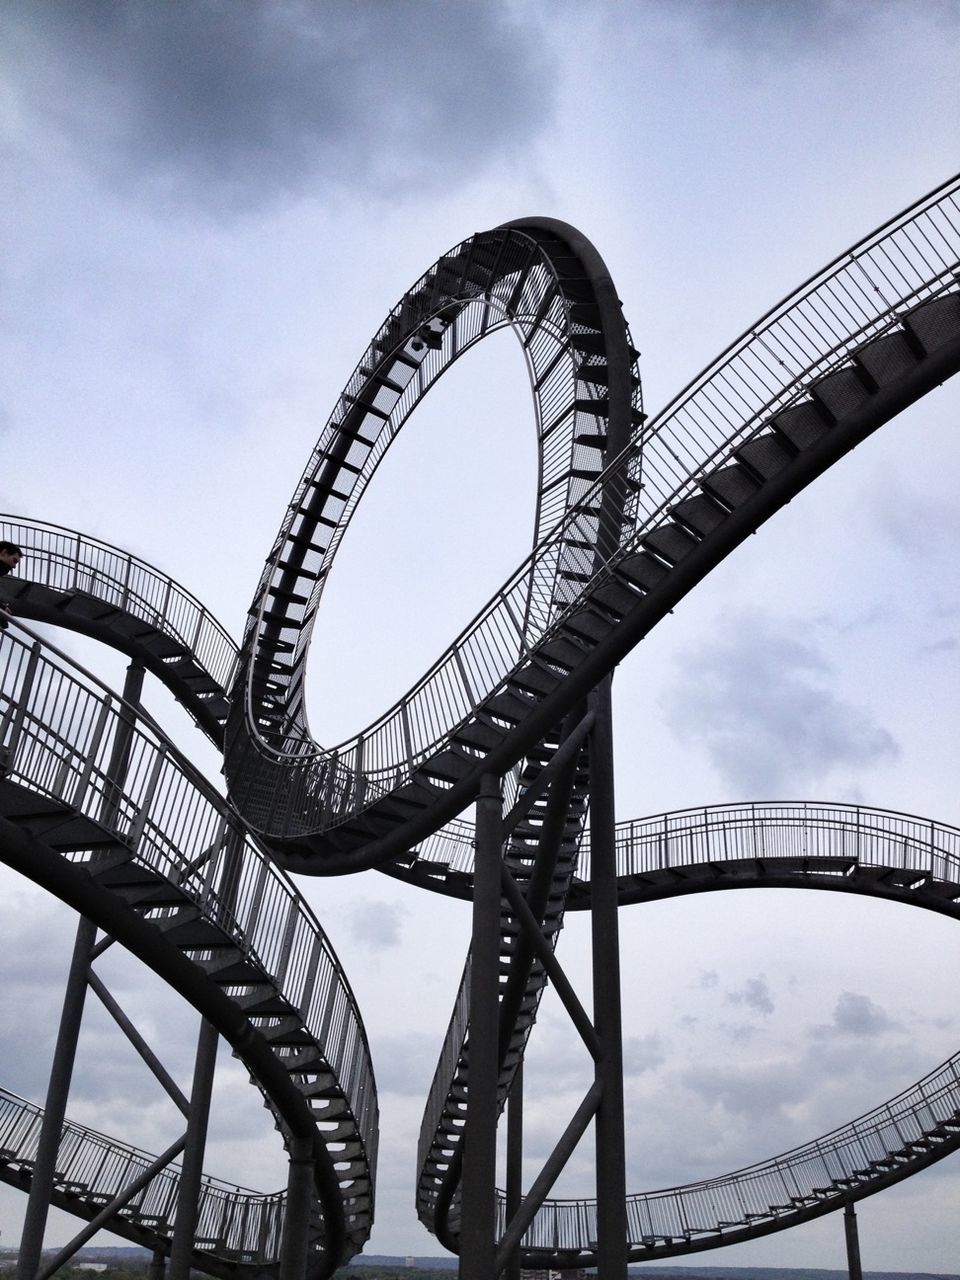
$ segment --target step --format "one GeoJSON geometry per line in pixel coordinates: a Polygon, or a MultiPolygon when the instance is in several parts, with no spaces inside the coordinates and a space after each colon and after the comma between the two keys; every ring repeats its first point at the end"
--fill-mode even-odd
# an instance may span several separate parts
{"type": "Polygon", "coordinates": [[[834,420],[838,420],[856,411],[869,400],[871,393],[865,385],[859,370],[854,366],[845,366],[814,381],[809,388],[811,396],[831,414],[834,420]]]}
{"type": "Polygon", "coordinates": [[[770,425],[780,434],[788,439],[797,450],[802,451],[812,446],[828,432],[833,421],[832,416],[817,402],[808,398],[796,403],[780,411],[770,419],[770,425]]]}
{"type": "Polygon", "coordinates": [[[749,440],[735,451],[737,458],[750,470],[761,479],[766,481],[781,473],[796,455],[796,450],[785,438],[773,431],[767,430],[749,440]]]}
{"type": "Polygon", "coordinates": [[[919,340],[927,354],[934,352],[945,342],[955,337],[960,329],[960,293],[954,290],[922,303],[907,312],[902,318],[905,325],[919,340]]]}
{"type": "Polygon", "coordinates": [[[755,494],[760,484],[746,468],[734,462],[706,475],[700,482],[700,487],[707,493],[716,495],[720,500],[734,510],[755,494]]]}
{"type": "Polygon", "coordinates": [[[908,338],[903,330],[895,330],[871,341],[860,348],[854,354],[856,362],[866,370],[878,386],[882,386],[904,373],[910,372],[916,368],[917,362],[916,354],[908,338]]]}
{"type": "Polygon", "coordinates": [[[656,528],[642,540],[642,546],[667,560],[673,565],[677,563],[700,543],[698,539],[677,523],[670,522],[656,528]]]}

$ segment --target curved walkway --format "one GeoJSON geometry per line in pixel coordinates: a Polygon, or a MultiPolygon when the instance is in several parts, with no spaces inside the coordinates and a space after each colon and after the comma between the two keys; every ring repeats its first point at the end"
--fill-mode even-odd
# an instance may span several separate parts
{"type": "MultiPolygon", "coordinates": [[[[666,611],[765,518],[877,427],[960,368],[960,293],[954,284],[960,260],[959,178],[954,180],[850,251],[757,324],[660,415],[645,436],[643,480],[637,527],[597,573],[585,557],[577,597],[509,678],[507,689],[477,709],[503,728],[502,744],[488,752],[479,767],[463,755],[459,776],[446,750],[446,797],[422,800],[423,812],[446,814],[471,796],[479,772],[512,763],[505,744],[511,740],[524,746],[606,674],[666,611]]],[[[722,858],[703,859],[695,869],[644,865],[643,855],[657,846],[654,833],[632,832],[619,883],[621,901],[640,900],[679,891],[756,883],[814,884],[826,873],[832,887],[897,895],[908,885],[913,900],[950,913],[955,892],[950,882],[878,863],[870,873],[840,856],[812,873],[804,856],[796,851],[759,872],[742,858],[718,870],[722,858]]],[[[456,1247],[459,1159],[468,1071],[465,1036],[466,981],[461,986],[421,1129],[418,1213],[449,1247],[456,1247]]],[[[463,850],[460,833],[447,829],[420,850],[419,875],[434,887],[461,893],[472,875],[469,855],[451,875],[450,864],[463,850]],[[426,871],[428,856],[439,851],[436,873],[426,871]]],[[[748,1219],[728,1214],[721,1220],[747,1236],[779,1228],[780,1213],[748,1219]]],[[[311,855],[323,870],[330,850],[302,840],[294,865],[309,871],[311,855]]],[[[519,1006],[512,1039],[522,1041],[536,1014],[536,997],[519,1006]]],[[[572,1254],[525,1254],[541,1265],[556,1258],[592,1257],[595,1227],[572,1254]]],[[[392,846],[395,832],[369,838],[362,856],[371,863],[392,846]]],[[[500,1104],[506,1099],[511,1065],[501,1036],[500,1104]]],[[[927,1155],[905,1154],[895,1176],[906,1176],[927,1155]]],[[[583,883],[572,888],[569,905],[590,905],[583,883]]],[[[367,810],[385,816],[396,801],[385,797],[367,810]]],[[[595,487],[595,495],[628,460],[626,454],[595,487]]],[[[673,1235],[656,1246],[662,1255],[672,1249],[673,1235]]],[[[406,817],[401,830],[418,830],[417,820],[406,817]]],[[[562,904],[548,935],[555,942],[562,904]]],[[[733,820],[716,825],[729,834],[737,828],[733,820]]],[[[682,1251],[691,1249],[691,1234],[682,1234],[682,1251]]],[[[511,914],[503,908],[502,934],[511,914]]]]}
{"type": "MultiPolygon", "coordinates": [[[[303,667],[323,570],[336,548],[310,542],[323,520],[342,530],[326,503],[342,514],[354,493],[351,481],[368,463],[347,463],[347,400],[336,412],[298,488],[255,598],[255,622],[241,653],[244,698],[234,700],[225,763],[234,800],[291,869],[320,874],[388,863],[436,830],[474,799],[482,772],[511,769],[702,578],[761,523],[870,433],[960,369],[960,211],[955,178],[849,251],[758,322],[651,423],[635,427],[631,440],[595,483],[569,489],[569,512],[413,690],[361,735],[328,753],[312,742],[302,713],[303,667]],[[312,587],[297,577],[310,547],[312,587]]],[[[369,404],[386,372],[381,351],[398,363],[429,328],[445,368],[456,346],[442,324],[447,313],[459,314],[472,241],[436,264],[387,321],[355,377],[365,425],[376,417],[390,433],[409,410],[401,392],[379,418],[369,404]],[[457,286],[443,286],[449,264],[458,264],[457,286]]],[[[573,281],[555,319],[576,357],[580,331],[600,350],[614,341],[615,320],[595,303],[572,302],[573,281]]],[[[608,395],[590,401],[599,436],[630,412],[607,360],[608,395]]],[[[522,293],[523,267],[513,262],[484,280],[501,298],[522,293]]],[[[581,362],[565,415],[578,411],[577,381],[592,377],[581,362]]]]}
{"type": "Polygon", "coordinates": [[[296,890],[251,838],[224,800],[185,762],[143,713],[136,713],[68,660],[20,635],[12,624],[0,640],[0,857],[93,920],[167,980],[213,1024],[247,1064],[285,1130],[309,1145],[316,1184],[315,1274],[327,1274],[361,1248],[372,1223],[378,1104],[367,1042],[354,997],[326,937],[296,890]],[[115,744],[128,732],[126,776],[118,783],[110,774],[115,744]]]}
{"type": "Polygon", "coordinates": [[[226,696],[236,665],[236,644],[216,619],[185,589],[160,570],[122,550],[71,529],[4,513],[0,518],[0,538],[21,546],[25,557],[18,575],[0,578],[0,602],[9,601],[17,616],[75,630],[108,644],[134,658],[159,678],[216,743],[221,746],[228,707],[226,696]]]}
{"type": "MultiPolygon", "coordinates": [[[[960,920],[960,830],[914,817],[860,806],[762,804],[720,807],[659,816],[618,825],[618,868],[624,900],[647,901],[692,892],[759,886],[850,891],[926,907],[960,920]]],[[[796,1149],[730,1174],[678,1187],[629,1195],[627,1206],[631,1261],[680,1256],[788,1228],[867,1196],[909,1176],[960,1147],[960,1054],[955,1055],[915,1084],[851,1122],[796,1149]]],[[[584,1200],[545,1201],[522,1242],[524,1266],[588,1266],[596,1262],[596,1202],[584,1200]]],[[[419,1208],[424,1219],[432,1219],[436,1171],[432,1164],[422,1175],[419,1208]]],[[[457,1199],[444,1226],[455,1241],[458,1227],[457,1199]]],[[[448,1145],[455,1110],[442,1117],[448,1145]]],[[[425,1116],[421,1144],[432,1134],[433,1117],[425,1116]]],[[[498,1235],[506,1226],[505,1209],[501,1195],[498,1235]]]]}
{"type": "MultiPolygon", "coordinates": [[[[64,1125],[52,1202],[56,1207],[93,1222],[124,1188],[144,1183],[110,1220],[109,1230],[136,1245],[153,1250],[171,1242],[179,1192],[180,1169],[174,1164],[148,1177],[157,1157],[67,1120],[64,1125]]],[[[284,1208],[284,1194],[265,1195],[204,1176],[198,1202],[198,1226],[192,1264],[204,1272],[227,1278],[238,1277],[248,1280],[277,1273],[284,1208]]],[[[44,1110],[0,1087],[0,1180],[16,1188],[28,1191],[31,1182],[44,1110]]]]}

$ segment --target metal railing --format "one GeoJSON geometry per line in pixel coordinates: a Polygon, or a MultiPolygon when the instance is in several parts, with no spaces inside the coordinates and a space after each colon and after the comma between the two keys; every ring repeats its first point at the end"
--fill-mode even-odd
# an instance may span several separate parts
{"type": "MultiPolygon", "coordinates": [[[[232,942],[296,1014],[343,1095],[367,1161],[372,1184],[376,1150],[377,1100],[369,1049],[356,1001],[327,937],[295,887],[254,840],[229,806],[175,749],[152,722],[52,648],[14,633],[22,629],[13,624],[0,637],[0,753],[6,778],[89,819],[129,851],[131,861],[170,883],[232,942]],[[111,757],[118,734],[124,727],[130,735],[125,776],[119,785],[111,775],[111,757]]],[[[81,847],[62,852],[63,859],[86,864],[94,855],[81,847]]]]}
{"type": "MultiPolygon", "coordinates": [[[[339,812],[360,808],[383,792],[383,773],[392,763],[420,757],[437,739],[437,727],[464,719],[502,675],[504,655],[522,659],[524,634],[567,597],[563,574],[574,569],[579,549],[567,545],[558,518],[579,504],[595,471],[603,428],[591,404],[607,395],[606,356],[577,349],[575,339],[592,330],[574,317],[584,281],[566,286],[532,237],[502,228],[458,245],[429,269],[388,316],[348,384],[309,461],[260,580],[243,649],[256,672],[267,624],[283,637],[280,651],[269,653],[269,697],[248,690],[247,724],[234,726],[227,750],[230,778],[271,770],[306,772],[302,785],[285,780],[267,788],[272,801],[289,790],[287,816],[310,809],[319,794],[339,812]],[[473,344],[507,322],[517,331],[529,367],[540,447],[537,540],[559,527],[560,535],[551,546],[550,569],[528,563],[489,626],[483,625],[459,652],[420,683],[418,696],[403,700],[372,729],[345,747],[328,753],[311,741],[302,705],[300,673],[325,575],[360,494],[403,422],[438,377],[473,344]],[[494,255],[482,285],[465,268],[480,252],[494,255]],[[437,281],[462,271],[471,283],[446,294],[437,281]],[[387,386],[377,382],[385,367],[384,352],[394,350],[387,386]],[[358,408],[370,404],[371,381],[380,388],[359,427],[358,408]],[[421,342],[422,321],[433,324],[432,343],[421,342]],[[349,423],[350,449],[344,454],[344,423],[349,423]],[[328,527],[321,538],[312,532],[318,524],[328,527]]],[[[634,413],[642,411],[638,379],[629,394],[634,413]]],[[[619,337],[629,345],[629,336],[618,310],[619,337]]],[[[584,537],[582,522],[575,530],[577,539],[584,537]]]]}
{"type": "MultiPolygon", "coordinates": [[[[700,480],[725,456],[763,428],[770,415],[803,395],[809,381],[843,365],[859,345],[895,326],[904,309],[955,287],[960,264],[960,178],[954,178],[855,246],[788,297],[736,341],[652,421],[638,430],[633,442],[579,498],[572,509],[413,688],[360,735],[328,753],[302,742],[285,764],[302,778],[286,783],[286,803],[273,811],[273,829],[294,831],[332,824],[372,803],[428,759],[473,710],[524,665],[559,621],[597,586],[683,498],[697,491],[700,480]],[[636,477],[637,457],[643,455],[643,477],[634,524],[624,531],[599,529],[599,511],[605,486],[636,477]],[[598,571],[591,550],[604,532],[618,540],[619,548],[598,571]],[[562,560],[564,572],[579,571],[565,599],[556,593],[557,569],[562,560]],[[580,560],[571,562],[571,551],[583,543],[580,560]]],[[[281,773],[284,761],[273,759],[281,773]]]]}
{"type": "MultiPolygon", "coordinates": [[[[869,1194],[871,1183],[886,1183],[909,1175],[918,1165],[930,1162],[930,1152],[940,1144],[945,1155],[960,1143],[960,1053],[888,1101],[828,1134],[773,1158],[723,1176],[676,1187],[630,1195],[627,1201],[628,1242],[634,1256],[642,1254],[644,1247],[661,1245],[665,1255],[671,1242],[682,1244],[697,1237],[722,1237],[774,1219],[800,1219],[811,1216],[811,1207],[835,1208],[839,1201],[869,1194]]],[[[553,1254],[565,1252],[592,1252],[597,1238],[595,1200],[557,1200],[545,1202],[524,1238],[523,1250],[553,1254]]],[[[498,1191],[498,1236],[506,1227],[505,1196],[498,1191]]]]}
{"type": "MultiPolygon", "coordinates": [[[[684,810],[616,824],[617,877],[623,879],[673,868],[742,860],[804,857],[825,863],[855,863],[916,871],[937,880],[960,884],[960,830],[922,818],[867,806],[808,802],[770,803],[713,806],[684,810]]],[[[589,834],[582,846],[577,882],[584,885],[590,878],[589,834]]],[[[841,876],[844,871],[838,866],[834,874],[841,876]]],[[[821,867],[817,875],[828,874],[821,867]]]]}
{"type": "Polygon", "coordinates": [[[76,592],[88,594],[147,622],[181,644],[224,691],[229,687],[236,662],[237,645],[222,626],[190,593],[158,569],[120,549],[70,529],[9,514],[0,515],[0,538],[19,544],[25,554],[21,575],[61,593],[76,592]]]}
{"type": "MultiPolygon", "coordinates": [[[[196,1234],[198,1251],[227,1255],[236,1262],[269,1265],[278,1261],[285,1200],[285,1193],[263,1194],[204,1175],[199,1190],[196,1234]]],[[[157,1157],[66,1119],[57,1156],[55,1189],[68,1192],[97,1207],[109,1201],[149,1171],[157,1157]]],[[[44,1112],[39,1107],[0,1087],[0,1170],[10,1166],[29,1168],[35,1163],[44,1112]]],[[[118,1213],[134,1226],[160,1238],[171,1237],[179,1197],[180,1167],[174,1164],[161,1169],[118,1213]]]]}

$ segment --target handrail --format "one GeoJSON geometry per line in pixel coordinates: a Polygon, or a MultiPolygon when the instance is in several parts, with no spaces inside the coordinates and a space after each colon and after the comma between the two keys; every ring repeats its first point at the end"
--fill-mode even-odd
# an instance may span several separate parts
{"type": "MultiPolygon", "coordinates": [[[[714,1245],[727,1242],[722,1237],[766,1220],[802,1218],[835,1209],[840,1202],[864,1197],[879,1184],[886,1185],[930,1162],[932,1147],[941,1142],[943,1155],[960,1145],[960,1054],[955,1054],[915,1083],[864,1114],[822,1136],[779,1155],[724,1175],[683,1185],[629,1195],[627,1202],[628,1241],[632,1259],[659,1245],[661,1254],[689,1251],[689,1243],[698,1236],[709,1237],[714,1245]]],[[[525,1253],[591,1252],[596,1242],[596,1200],[545,1200],[522,1243],[525,1253]]],[[[506,1226],[505,1194],[498,1190],[498,1236],[506,1226]]]]}
{"type": "Polygon", "coordinates": [[[558,527],[557,518],[573,507],[597,470],[609,423],[619,414],[626,439],[629,416],[641,417],[640,381],[627,368],[636,360],[620,307],[598,253],[572,227],[537,219],[494,229],[456,246],[425,273],[387,317],[355,371],[308,462],[258,584],[240,663],[248,663],[246,721],[241,724],[237,697],[227,739],[226,766],[231,788],[239,794],[238,779],[276,769],[272,825],[324,803],[339,813],[359,810],[382,794],[386,760],[417,759],[436,741],[436,721],[467,718],[506,652],[512,663],[525,657],[524,632],[565,596],[562,576],[579,553],[562,538],[553,546],[550,572],[524,573],[501,602],[495,633],[480,637],[465,665],[454,656],[420,699],[405,698],[373,726],[370,740],[365,733],[329,753],[311,740],[302,706],[302,679],[294,673],[304,658],[325,576],[361,492],[405,419],[440,374],[468,348],[507,319],[520,338],[531,373],[540,446],[537,540],[558,527]],[[607,386],[610,351],[624,362],[615,414],[603,416],[613,390],[607,386]],[[562,278],[538,236],[566,261],[579,263],[573,279],[562,278]],[[289,782],[291,769],[304,778],[302,785],[289,782]]]}
{"type": "MultiPolygon", "coordinates": [[[[801,854],[812,859],[854,858],[865,865],[881,865],[874,855],[875,841],[882,836],[887,842],[883,865],[892,865],[895,853],[901,867],[924,872],[939,880],[960,880],[960,829],[921,817],[866,805],[804,801],[767,801],[725,805],[701,806],[617,822],[615,830],[616,873],[623,892],[634,877],[682,866],[697,866],[717,860],[718,853],[731,858],[735,847],[741,857],[771,859],[801,854]],[[802,840],[802,848],[791,843],[802,840]]],[[[425,873],[417,882],[444,891],[439,872],[450,869],[462,879],[473,878],[475,845],[472,825],[457,818],[426,839],[416,850],[416,865],[425,873]],[[435,885],[428,877],[433,866],[437,868],[435,885]]],[[[569,910],[589,906],[590,827],[584,829],[569,910]]]]}
{"type": "Polygon", "coordinates": [[[950,180],[839,258],[773,309],[705,370],[654,420],[639,429],[631,442],[407,694],[356,737],[329,752],[302,741],[288,744],[289,757],[272,757],[276,769],[294,771],[302,780],[288,786],[289,798],[271,817],[273,832],[322,830],[365,808],[408,778],[487,697],[494,693],[556,627],[613,570],[722,457],[761,429],[769,415],[802,395],[805,382],[843,364],[857,345],[895,325],[903,308],[954,287],[960,265],[959,177],[950,180]],[[625,531],[598,529],[619,542],[619,548],[598,568],[589,549],[597,543],[599,501],[608,485],[634,479],[641,456],[644,475],[633,522],[625,531]],[[566,598],[555,593],[556,565],[562,556],[565,569],[577,571],[566,598]],[[292,812],[312,796],[308,819],[292,812]],[[585,545],[579,562],[573,547],[585,545]]]}
{"type": "Polygon", "coordinates": [[[224,628],[191,593],[157,568],[126,551],[72,529],[11,514],[0,514],[0,538],[19,544],[29,562],[30,579],[60,592],[85,592],[145,620],[184,646],[223,690],[228,689],[236,663],[237,645],[224,628]]]}
{"type": "MultiPolygon", "coordinates": [[[[693,808],[616,824],[617,876],[625,890],[633,876],[651,876],[704,865],[732,868],[745,861],[761,860],[767,877],[775,875],[775,859],[802,856],[811,880],[832,876],[842,879],[851,865],[914,871],[914,881],[954,887],[957,896],[936,894],[937,909],[960,918],[960,830],[922,818],[861,805],[773,802],[693,808]]],[[[637,1257],[655,1239],[663,1255],[670,1239],[735,1230],[747,1230],[750,1222],[811,1212],[810,1205],[792,1202],[809,1200],[834,1166],[837,1178],[849,1177],[866,1162],[887,1160],[892,1147],[876,1143],[887,1122],[899,1127],[900,1168],[930,1160],[925,1148],[909,1147],[942,1122],[956,1120],[957,1140],[943,1151],[960,1145],[960,1052],[913,1085],[849,1123],[790,1152],[725,1175],[678,1187],[630,1194],[626,1207],[637,1257]]],[[[595,1199],[545,1200],[523,1240],[525,1255],[589,1254],[597,1237],[595,1199]]],[[[443,1112],[444,1090],[464,1034],[468,988],[461,985],[424,1116],[419,1149],[419,1168],[425,1168],[443,1112]]],[[[585,900],[589,865],[589,834],[585,834],[575,886],[585,900]]],[[[669,873],[663,881],[666,896],[684,892],[686,882],[669,873]]],[[[875,1169],[875,1180],[893,1177],[889,1163],[875,1169]]],[[[498,1236],[508,1225],[500,1192],[498,1236]]],[[[709,886],[717,889],[732,882],[732,876],[720,875],[709,886]]],[[[871,880],[865,891],[880,892],[880,883],[871,880]]],[[[919,896],[908,899],[916,905],[930,905],[919,896]]]]}
{"type": "MultiPolygon", "coordinates": [[[[278,1261],[285,1198],[285,1192],[264,1194],[203,1174],[199,1193],[197,1217],[197,1239],[217,1242],[212,1252],[229,1254],[232,1261],[266,1266],[278,1261]]],[[[156,1164],[156,1156],[67,1119],[63,1126],[57,1161],[56,1187],[73,1189],[83,1199],[107,1201],[156,1164]]],[[[44,1110],[0,1086],[0,1165],[30,1165],[35,1163],[44,1110]]],[[[159,1170],[119,1213],[132,1224],[162,1237],[171,1235],[179,1192],[180,1166],[174,1163],[159,1170]]],[[[199,1243],[198,1252],[208,1251],[199,1243]]]]}
{"type": "MultiPolygon", "coordinates": [[[[107,829],[130,850],[131,859],[172,884],[239,948],[248,962],[264,974],[297,1017],[342,1092],[366,1160],[373,1181],[377,1135],[377,1099],[369,1048],[355,997],[323,930],[290,880],[251,837],[235,813],[141,710],[130,707],[74,662],[29,635],[15,620],[0,638],[0,746],[7,779],[60,802],[107,829]],[[126,776],[119,787],[110,775],[111,750],[121,725],[130,733],[126,776]],[[329,1026],[338,1028],[335,1037],[324,1034],[329,1026]]],[[[90,856],[82,851],[61,854],[66,861],[83,862],[90,856]]]]}
{"type": "MultiPolygon", "coordinates": [[[[812,802],[756,802],[685,809],[616,824],[617,875],[620,880],[682,866],[696,866],[719,860],[760,858],[769,860],[801,854],[812,859],[854,859],[862,865],[879,865],[918,870],[938,880],[960,883],[960,829],[916,816],[864,805],[812,802]]],[[[588,832],[583,842],[575,885],[579,888],[590,880],[590,845],[588,832]]]]}

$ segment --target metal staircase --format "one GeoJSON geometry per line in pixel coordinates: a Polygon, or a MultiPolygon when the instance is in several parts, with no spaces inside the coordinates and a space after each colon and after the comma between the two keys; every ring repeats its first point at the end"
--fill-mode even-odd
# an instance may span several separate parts
{"type": "MultiPolygon", "coordinates": [[[[538,742],[699,580],[776,510],[867,436],[960,368],[960,315],[956,275],[960,261],[960,222],[956,178],[840,258],[756,324],[653,421],[631,426],[633,438],[593,484],[567,470],[567,514],[410,693],[355,739],[327,753],[311,741],[302,713],[303,663],[319,589],[301,610],[266,604],[275,574],[291,572],[289,539],[299,551],[307,480],[302,481],[257,595],[239,669],[250,691],[235,702],[227,736],[226,769],[234,800],[288,868],[319,874],[387,863],[403,855],[472,801],[484,769],[507,770],[538,742]],[[257,647],[266,616],[284,651],[257,647]],[[258,693],[258,672],[273,681],[275,701],[268,705],[258,693]],[[604,502],[613,493],[613,520],[604,518],[604,502]]],[[[594,280],[595,302],[573,299],[586,286],[569,278],[570,294],[545,329],[562,333],[570,351],[588,340],[606,351],[607,394],[584,397],[577,388],[589,375],[576,364],[567,414],[547,420],[538,400],[539,421],[568,422],[571,413],[591,415],[595,427],[635,414],[629,357],[620,360],[620,381],[613,377],[613,330],[623,321],[600,305],[602,290],[594,280]]],[[[463,309],[463,299],[448,299],[431,274],[414,294],[404,332],[433,332],[438,370],[461,352],[445,321],[463,309]],[[421,328],[427,297],[440,308],[421,328]]],[[[323,458],[340,438],[337,411],[306,475],[323,472],[323,458]]],[[[529,351],[537,346],[538,315],[515,319],[529,351]]],[[[510,259],[511,272],[493,285],[513,297],[523,269],[510,259]]],[[[461,247],[454,258],[463,265],[470,254],[461,247]]],[[[325,573],[335,538],[322,558],[325,573]]]]}
{"type": "MultiPolygon", "coordinates": [[[[284,1195],[264,1195],[205,1176],[201,1188],[193,1264],[204,1272],[229,1279],[236,1277],[246,1280],[276,1275],[284,1207],[284,1195]]],[[[143,1177],[155,1162],[154,1156],[68,1120],[64,1126],[52,1201],[60,1209],[92,1221],[112,1201],[118,1190],[143,1177]]],[[[179,1194],[180,1168],[170,1165],[146,1183],[111,1220],[111,1231],[132,1243],[152,1250],[171,1239],[179,1194]]],[[[30,1189],[43,1115],[42,1109],[0,1088],[0,1180],[20,1190],[30,1189]]]]}
{"type": "MultiPolygon", "coordinates": [[[[905,1091],[846,1125],[789,1152],[725,1176],[671,1188],[630,1195],[627,1201],[629,1259],[634,1262],[681,1256],[739,1242],[803,1223],[882,1190],[960,1148],[960,1055],[955,1055],[905,1091]]],[[[528,1265],[567,1267],[589,1265],[596,1248],[596,1205],[594,1200],[545,1202],[523,1243],[528,1265]]],[[[501,1195],[498,1229],[503,1230],[505,1214],[501,1195]]]]}
{"type": "Polygon", "coordinates": [[[250,1069],[285,1137],[307,1141],[314,1167],[316,1202],[312,1231],[316,1274],[326,1274],[362,1247],[372,1224],[377,1125],[376,1093],[366,1039],[352,993],[326,938],[298,893],[251,838],[225,801],[200,778],[147,718],[38,642],[29,643],[9,628],[0,639],[0,833],[6,861],[93,920],[179,990],[223,1035],[250,1069]],[[129,733],[126,774],[118,784],[108,765],[120,733],[129,733]]]}
{"type": "MultiPolygon", "coordinates": [[[[857,806],[810,804],[760,804],[691,810],[618,825],[619,881],[622,901],[648,901],[688,892],[759,886],[850,891],[909,903],[960,919],[960,831],[915,817],[857,806]]],[[[888,1187],[960,1148],[960,1057],[958,1053],[895,1097],[836,1130],[791,1151],[726,1175],[681,1186],[627,1196],[630,1261],[679,1256],[752,1238],[801,1223],[888,1187]]],[[[523,1256],[527,1266],[590,1266],[596,1255],[596,1204],[595,1200],[545,1200],[523,1240],[523,1256]]],[[[588,845],[567,907],[588,905],[588,845]]],[[[498,1234],[506,1227],[505,1202],[500,1194],[498,1234]]]]}
{"type": "Polygon", "coordinates": [[[19,575],[0,578],[0,603],[9,602],[16,616],[68,628],[114,647],[137,661],[159,678],[214,742],[221,746],[228,705],[225,692],[236,664],[236,644],[211,614],[183,587],[151,565],[101,541],[63,527],[4,514],[0,518],[0,537],[22,547],[26,559],[19,575]]]}

